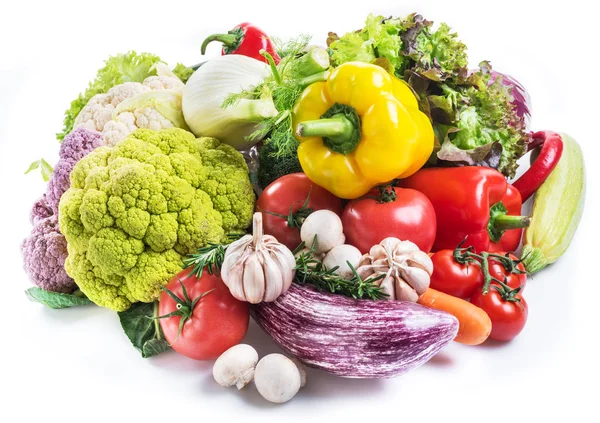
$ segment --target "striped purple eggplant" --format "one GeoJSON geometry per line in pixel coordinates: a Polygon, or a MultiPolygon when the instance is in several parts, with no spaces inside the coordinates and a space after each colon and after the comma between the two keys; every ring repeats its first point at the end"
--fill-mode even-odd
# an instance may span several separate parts
{"type": "Polygon", "coordinates": [[[293,283],[290,289],[273,302],[263,303],[253,306],[252,315],[255,321],[288,353],[309,366],[327,371],[342,377],[357,378],[387,378],[400,375],[423,364],[455,338],[459,325],[457,319],[448,313],[427,308],[416,303],[390,300],[356,300],[343,296],[321,292],[309,286],[293,283]]]}

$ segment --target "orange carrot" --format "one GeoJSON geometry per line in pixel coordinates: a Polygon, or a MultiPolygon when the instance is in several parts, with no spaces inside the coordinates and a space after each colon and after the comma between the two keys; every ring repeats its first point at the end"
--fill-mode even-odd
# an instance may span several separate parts
{"type": "Polygon", "coordinates": [[[485,311],[467,301],[430,288],[428,288],[424,294],[419,298],[418,303],[427,307],[447,312],[455,316],[459,322],[459,329],[455,341],[469,345],[477,345],[483,343],[488,337],[491,331],[492,325],[490,318],[485,311]]]}

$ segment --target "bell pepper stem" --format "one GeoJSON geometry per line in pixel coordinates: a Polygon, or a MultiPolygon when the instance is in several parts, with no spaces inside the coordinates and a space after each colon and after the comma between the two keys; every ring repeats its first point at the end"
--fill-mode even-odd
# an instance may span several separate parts
{"type": "Polygon", "coordinates": [[[530,217],[526,216],[519,216],[507,215],[508,211],[502,202],[498,202],[490,208],[490,216],[487,227],[490,238],[493,242],[499,242],[505,231],[511,229],[515,229],[528,227],[530,223],[530,217]]]}
{"type": "Polygon", "coordinates": [[[228,33],[226,34],[213,34],[206,38],[203,42],[201,46],[201,54],[204,55],[206,51],[208,44],[214,41],[218,41],[222,43],[225,47],[231,47],[239,43],[239,36],[235,34],[228,33]]]}
{"type": "Polygon", "coordinates": [[[348,139],[352,134],[354,127],[350,121],[344,115],[338,115],[331,118],[322,119],[307,121],[301,123],[297,125],[296,132],[298,136],[307,137],[312,137],[316,136],[321,137],[348,139]]]}
{"type": "Polygon", "coordinates": [[[297,125],[295,131],[297,136],[302,137],[321,137],[325,147],[337,153],[346,155],[352,153],[357,147],[361,139],[361,125],[360,118],[354,108],[345,104],[334,103],[319,119],[301,122],[297,125]]]}
{"type": "Polygon", "coordinates": [[[500,215],[495,218],[494,223],[494,228],[497,230],[503,230],[523,228],[530,226],[530,218],[531,217],[527,216],[500,215]]]}

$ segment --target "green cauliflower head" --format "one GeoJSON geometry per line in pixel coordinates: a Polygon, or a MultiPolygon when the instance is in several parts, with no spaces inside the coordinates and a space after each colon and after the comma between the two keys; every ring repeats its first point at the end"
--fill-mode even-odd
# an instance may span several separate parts
{"type": "Polygon", "coordinates": [[[225,241],[227,234],[242,231],[250,225],[254,204],[254,196],[245,161],[239,152],[213,138],[196,138],[184,129],[172,128],[159,131],[140,129],[114,147],[100,147],[77,163],[71,174],[71,187],[61,198],[59,209],[60,228],[68,243],[68,256],[65,263],[66,270],[85,294],[96,304],[119,311],[126,310],[133,302],[150,302],[157,298],[163,285],[181,269],[183,257],[206,244],[225,241]]]}

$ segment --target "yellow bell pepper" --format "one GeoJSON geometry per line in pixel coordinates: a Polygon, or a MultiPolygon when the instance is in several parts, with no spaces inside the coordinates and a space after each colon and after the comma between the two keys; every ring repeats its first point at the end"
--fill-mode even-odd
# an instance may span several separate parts
{"type": "Polygon", "coordinates": [[[419,110],[416,98],[406,83],[391,75],[379,66],[357,62],[348,62],[334,69],[326,81],[314,83],[307,87],[293,109],[293,123],[296,137],[299,141],[298,157],[303,170],[310,180],[341,198],[352,199],[364,195],[377,185],[412,175],[424,165],[432,152],[434,144],[434,133],[429,118],[419,110]]]}

